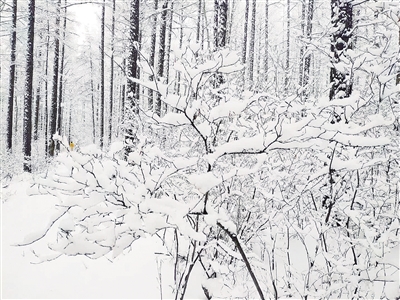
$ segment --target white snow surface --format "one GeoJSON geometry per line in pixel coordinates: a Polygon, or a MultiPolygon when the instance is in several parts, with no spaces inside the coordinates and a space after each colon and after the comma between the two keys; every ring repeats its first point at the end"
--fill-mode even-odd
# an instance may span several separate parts
{"type": "MultiPolygon", "coordinates": [[[[2,200],[1,237],[2,244],[1,267],[2,299],[20,298],[31,299],[160,299],[158,263],[159,257],[153,252],[158,251],[163,247],[156,237],[140,238],[134,241],[130,247],[123,249],[133,241],[124,239],[116,242],[118,246],[109,256],[96,259],[91,259],[84,256],[59,256],[59,253],[49,250],[46,238],[32,245],[22,247],[14,246],[25,241],[29,238],[36,237],[49,225],[49,220],[61,212],[55,205],[58,201],[54,196],[46,195],[36,195],[28,197],[27,192],[30,185],[25,177],[19,177],[13,179],[9,186],[1,191],[2,200]],[[34,253],[41,257],[36,257],[34,253]]],[[[171,265],[164,261],[161,268],[163,292],[163,299],[173,298],[171,286],[173,286],[173,269],[171,265]]],[[[195,269],[190,281],[186,295],[187,299],[206,299],[200,285],[203,279],[195,269]]],[[[71,229],[73,225],[73,219],[61,219],[49,229],[48,235],[54,237],[61,226],[65,230],[71,229]]],[[[107,239],[98,243],[107,244],[107,239]]],[[[76,249],[70,248],[71,253],[76,249]]]]}

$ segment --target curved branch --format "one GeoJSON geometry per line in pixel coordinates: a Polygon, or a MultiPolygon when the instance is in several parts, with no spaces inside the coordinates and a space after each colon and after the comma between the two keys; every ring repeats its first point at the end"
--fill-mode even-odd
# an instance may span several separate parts
{"type": "Polygon", "coordinates": [[[25,246],[30,245],[38,241],[44,237],[45,237],[48,232],[52,227],[55,223],[56,222],[63,216],[67,213],[72,206],[71,206],[67,208],[66,207],[65,211],[60,214],[57,218],[50,222],[50,223],[47,227],[45,231],[40,236],[33,239],[31,241],[13,245],[14,246],[25,246]]]}
{"type": "Polygon", "coordinates": [[[238,249],[240,253],[248,271],[251,277],[260,297],[260,299],[264,300],[265,298],[255,275],[247,258],[245,253],[238,239],[236,234],[232,233],[221,224],[222,223],[217,222],[217,224],[231,239],[234,243],[235,245],[238,249]]]}

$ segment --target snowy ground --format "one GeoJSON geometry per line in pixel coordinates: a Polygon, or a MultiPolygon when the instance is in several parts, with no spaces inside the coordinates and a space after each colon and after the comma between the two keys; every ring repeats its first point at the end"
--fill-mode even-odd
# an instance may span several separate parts
{"type": "MultiPolygon", "coordinates": [[[[46,244],[46,239],[32,246],[22,247],[11,246],[22,241],[27,234],[43,229],[48,224],[50,216],[54,213],[55,198],[51,196],[40,196],[28,197],[25,191],[29,188],[28,177],[19,177],[11,182],[8,187],[1,191],[2,201],[2,222],[1,239],[2,243],[1,268],[2,299],[11,298],[29,298],[44,299],[67,298],[128,299],[161,299],[160,287],[159,264],[157,264],[157,257],[154,253],[160,246],[155,238],[140,239],[134,242],[131,250],[118,257],[112,263],[105,258],[94,260],[84,257],[61,257],[55,260],[39,264],[33,264],[38,261],[32,250],[39,254],[49,253],[46,244]]],[[[163,264],[161,277],[163,293],[162,298],[171,298],[171,267],[163,264]]],[[[189,287],[185,298],[204,299],[204,295],[200,287],[199,281],[192,277],[192,282],[189,287]]],[[[54,234],[57,226],[53,227],[54,234]]]]}
{"type": "MultiPolygon", "coordinates": [[[[104,257],[100,259],[94,260],[81,256],[63,256],[51,261],[37,264],[39,260],[35,253],[42,258],[54,253],[48,249],[47,244],[58,231],[57,222],[48,233],[49,239],[44,238],[34,245],[23,247],[12,246],[23,242],[25,237],[30,234],[40,232],[47,226],[56,209],[55,204],[59,202],[52,196],[27,196],[30,179],[26,174],[15,178],[0,194],[2,199],[1,238],[1,281],[2,299],[25,298],[38,299],[172,299],[173,267],[165,261],[160,264],[160,257],[154,252],[164,252],[161,243],[157,237],[141,238],[133,243],[131,249],[126,250],[112,262],[104,257]]],[[[204,280],[196,267],[190,279],[185,299],[206,299],[200,285],[204,280]]],[[[386,283],[385,292],[387,299],[395,299],[399,294],[398,271],[390,276],[391,282],[386,283]]],[[[398,266],[399,256],[399,248],[397,247],[385,256],[384,261],[398,266]]],[[[383,282],[376,281],[373,286],[376,295],[382,295],[383,282]]],[[[302,263],[301,244],[296,248],[297,256],[293,252],[293,257],[298,257],[297,262],[302,263]]]]}

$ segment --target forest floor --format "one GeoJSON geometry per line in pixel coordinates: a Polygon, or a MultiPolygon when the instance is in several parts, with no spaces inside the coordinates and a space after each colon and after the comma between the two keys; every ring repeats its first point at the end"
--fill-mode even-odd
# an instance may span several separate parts
{"type": "MultiPolygon", "coordinates": [[[[47,244],[46,237],[33,245],[24,247],[12,246],[22,242],[27,235],[44,229],[48,224],[55,210],[56,198],[48,195],[27,196],[27,191],[30,185],[30,179],[26,174],[15,178],[0,192],[2,200],[1,237],[1,273],[2,299],[23,298],[49,299],[64,298],[75,299],[79,298],[92,299],[154,299],[169,298],[173,297],[171,285],[173,283],[172,266],[164,262],[161,267],[162,298],[160,291],[160,264],[155,253],[162,246],[157,237],[141,238],[133,243],[130,250],[125,250],[123,254],[111,261],[104,257],[95,260],[82,256],[62,256],[54,260],[37,264],[38,260],[35,253],[41,257],[50,253],[47,244]]],[[[201,279],[194,276],[189,284],[185,298],[206,299],[199,284],[201,279]]],[[[47,234],[57,234],[57,223],[47,234]]]]}

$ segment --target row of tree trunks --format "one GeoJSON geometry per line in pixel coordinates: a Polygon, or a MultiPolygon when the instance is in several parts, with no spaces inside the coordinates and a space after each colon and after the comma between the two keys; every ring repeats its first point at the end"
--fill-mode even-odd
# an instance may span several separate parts
{"type": "MultiPolygon", "coordinates": [[[[331,16],[333,29],[331,48],[332,58],[330,99],[348,97],[351,93],[352,88],[351,75],[347,72],[340,71],[334,66],[346,58],[346,50],[352,48],[351,38],[353,26],[352,1],[331,0],[331,16]]],[[[52,138],[55,133],[61,133],[62,121],[63,82],[65,46],[63,42],[60,52],[60,36],[61,0],[56,3],[53,74],[49,118],[49,137],[45,140],[51,142],[46,149],[50,155],[54,155],[55,144],[52,138]]],[[[158,82],[168,76],[169,70],[169,57],[167,53],[169,48],[172,29],[172,12],[168,20],[168,12],[172,10],[171,0],[164,0],[160,14],[159,45],[157,64],[155,67],[156,26],[152,27],[150,64],[155,69],[158,82]]],[[[310,78],[311,53],[308,48],[311,40],[314,5],[314,0],[303,1],[302,12],[303,19],[302,28],[305,46],[301,49],[300,80],[300,87],[302,91],[302,98],[307,98],[307,88],[310,78]]],[[[251,3],[252,8],[249,43],[248,37],[250,1],[246,0],[245,19],[242,54],[242,62],[248,64],[248,75],[250,86],[254,86],[254,66],[256,11],[256,0],[251,3]]],[[[220,49],[226,45],[227,33],[228,2],[224,0],[215,0],[214,31],[214,49],[220,49]]],[[[14,96],[16,35],[14,29],[11,38],[11,57],[9,95],[8,99],[9,107],[7,115],[7,149],[12,149],[14,96]]],[[[99,120],[100,124],[100,147],[104,146],[105,133],[104,62],[105,0],[103,0],[102,7],[101,75],[100,110],[99,120]]],[[[138,18],[140,13],[133,19],[131,10],[131,50],[128,69],[128,77],[139,78],[137,62],[138,56],[137,49],[139,42],[138,18]],[[135,29],[137,37],[132,38],[135,29]]],[[[110,121],[108,125],[108,142],[111,143],[113,106],[114,98],[114,54],[115,4],[114,0],[113,5],[111,31],[111,62],[109,111],[110,121]]],[[[268,81],[268,24],[269,4],[266,0],[265,7],[265,35],[264,80],[268,81]]],[[[37,141],[38,135],[39,110],[40,104],[41,86],[39,82],[36,91],[36,99],[33,129],[33,136],[37,141]]],[[[207,24],[205,16],[201,27],[203,5],[203,0],[199,0],[196,33],[196,41],[200,42],[202,31],[207,24]]],[[[138,92],[138,85],[128,80],[127,94],[132,108],[136,107],[138,92]]],[[[287,0],[287,33],[286,38],[287,48],[290,49],[290,17],[291,1],[287,0]]],[[[285,79],[285,88],[289,86],[289,51],[287,51],[285,65],[286,70],[285,79]]],[[[162,114],[161,96],[158,92],[156,100],[155,111],[158,116],[162,114]]],[[[152,19],[154,26],[157,22],[158,0],[154,0],[154,15],[152,19]]],[[[13,0],[13,27],[16,22],[17,0],[13,0]]],[[[149,90],[148,108],[153,109],[153,91],[149,90]]],[[[25,95],[24,101],[32,104],[32,93],[25,95]]],[[[66,5],[63,29],[63,38],[65,41],[66,24],[66,5]]],[[[92,109],[94,106],[93,78],[91,82],[92,94],[92,109]]],[[[131,8],[140,6],[137,1],[131,0],[131,8]]],[[[96,137],[94,117],[93,118],[93,136],[96,137]]],[[[47,116],[47,101],[45,98],[45,115],[47,116]]],[[[47,83],[44,91],[47,98],[47,83]]],[[[29,154],[27,145],[24,153],[29,154]]],[[[157,80],[151,75],[149,80],[157,80]]],[[[45,70],[47,71],[47,58],[45,70]]]]}

